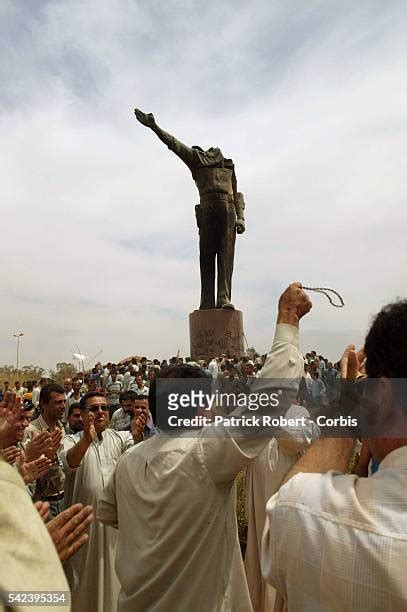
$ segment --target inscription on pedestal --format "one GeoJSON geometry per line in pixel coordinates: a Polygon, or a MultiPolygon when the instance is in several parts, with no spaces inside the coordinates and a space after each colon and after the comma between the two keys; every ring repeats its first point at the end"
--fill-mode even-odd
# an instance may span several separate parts
{"type": "Polygon", "coordinates": [[[215,309],[211,310],[199,310],[195,311],[189,315],[190,329],[190,353],[193,360],[203,359],[207,360],[222,354],[226,354],[233,356],[241,357],[244,352],[243,317],[241,311],[235,310],[228,310],[215,309]]]}

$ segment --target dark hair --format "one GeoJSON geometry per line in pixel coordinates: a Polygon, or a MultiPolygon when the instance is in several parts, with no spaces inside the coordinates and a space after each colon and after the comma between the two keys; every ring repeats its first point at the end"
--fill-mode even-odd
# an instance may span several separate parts
{"type": "Polygon", "coordinates": [[[89,391],[81,398],[79,403],[80,405],[81,410],[85,410],[86,408],[86,404],[87,400],[93,397],[102,397],[106,399],[106,394],[100,391],[89,391]]]}
{"type": "Polygon", "coordinates": [[[400,379],[407,378],[407,300],[399,300],[385,306],[377,315],[374,320],[367,335],[365,342],[366,364],[366,372],[368,377],[375,378],[382,376],[390,378],[396,378],[400,379]]]}
{"type": "Polygon", "coordinates": [[[80,402],[75,402],[70,405],[68,411],[68,417],[70,417],[75,409],[81,409],[80,402]]]}
{"type": "Polygon", "coordinates": [[[147,400],[148,402],[149,398],[149,395],[143,395],[145,394],[137,395],[136,393],[135,401],[140,400],[147,400]]]}
{"type": "Polygon", "coordinates": [[[120,393],[119,398],[120,405],[124,401],[130,400],[134,401],[137,397],[137,395],[135,391],[129,390],[128,391],[124,391],[120,393]]]}
{"type": "Polygon", "coordinates": [[[187,364],[181,364],[179,365],[171,365],[165,368],[161,369],[161,371],[157,373],[157,377],[151,381],[148,399],[149,401],[149,408],[154,424],[156,421],[157,399],[157,380],[164,378],[198,378],[211,379],[202,368],[198,368],[187,364]]]}
{"type": "Polygon", "coordinates": [[[65,392],[63,387],[57,384],[53,383],[46,384],[41,389],[39,397],[39,403],[40,405],[44,404],[48,404],[51,398],[51,393],[63,394],[64,396],[65,392]]]}

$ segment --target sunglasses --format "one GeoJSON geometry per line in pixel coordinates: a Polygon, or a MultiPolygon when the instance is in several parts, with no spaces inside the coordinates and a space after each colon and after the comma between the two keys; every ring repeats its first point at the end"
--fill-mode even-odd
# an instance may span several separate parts
{"type": "Polygon", "coordinates": [[[106,405],[94,405],[89,407],[89,411],[93,413],[97,412],[100,410],[107,412],[108,410],[108,406],[106,405]]]}

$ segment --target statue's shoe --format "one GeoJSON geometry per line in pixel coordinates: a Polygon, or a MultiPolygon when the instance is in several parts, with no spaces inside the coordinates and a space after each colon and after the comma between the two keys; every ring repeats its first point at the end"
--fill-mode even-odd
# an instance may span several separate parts
{"type": "Polygon", "coordinates": [[[223,309],[230,309],[234,310],[235,309],[234,305],[230,302],[227,302],[220,307],[223,309]]]}

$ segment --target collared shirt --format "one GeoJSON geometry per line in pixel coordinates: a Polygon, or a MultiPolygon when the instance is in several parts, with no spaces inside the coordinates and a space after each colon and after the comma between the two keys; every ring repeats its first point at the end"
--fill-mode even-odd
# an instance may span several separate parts
{"type": "Polygon", "coordinates": [[[334,368],[328,368],[324,371],[323,375],[325,380],[327,384],[332,384],[335,379],[337,376],[337,370],[334,368]]]}
{"type": "Polygon", "coordinates": [[[33,405],[36,407],[38,407],[39,403],[39,397],[41,389],[42,388],[38,386],[33,389],[32,400],[33,405]]]}
{"type": "Polygon", "coordinates": [[[325,385],[324,385],[323,381],[318,378],[319,379],[313,379],[311,383],[311,394],[313,398],[318,398],[322,396],[325,389],[325,385]]]}
{"type": "Polygon", "coordinates": [[[130,371],[126,371],[123,377],[123,390],[126,391],[127,391],[130,383],[132,379],[132,373],[131,375],[130,371]]]}
{"type": "Polygon", "coordinates": [[[116,382],[111,382],[107,384],[106,389],[107,395],[107,399],[109,406],[119,405],[119,397],[123,387],[122,381],[116,380],[116,382]]]}
{"type": "Polygon", "coordinates": [[[133,413],[129,414],[128,412],[124,411],[122,407],[121,407],[113,413],[110,423],[111,428],[117,431],[122,431],[126,429],[130,425],[133,418],[133,413]]]}
{"type": "MultiPolygon", "coordinates": [[[[108,525],[119,527],[116,568],[122,587],[118,601],[118,612],[138,610],[246,612],[253,612],[246,581],[237,532],[234,480],[239,471],[245,467],[258,455],[268,442],[267,438],[255,435],[234,437],[228,429],[220,427],[215,431],[204,428],[193,437],[190,432],[176,436],[161,433],[133,448],[119,459],[114,475],[102,492],[97,505],[97,518],[108,525]]],[[[265,378],[256,380],[258,393],[272,391],[271,379],[278,379],[278,388],[288,388],[287,401],[292,402],[296,394],[303,363],[298,351],[298,329],[288,325],[278,325],[272,350],[263,369],[265,378]]]]}
{"type": "Polygon", "coordinates": [[[12,392],[15,393],[16,397],[20,397],[22,398],[23,396],[27,391],[28,390],[23,387],[19,387],[21,388],[18,390],[15,388],[13,388],[12,392]]]}
{"type": "Polygon", "coordinates": [[[129,386],[129,390],[133,391],[138,395],[149,395],[149,387],[145,386],[143,382],[143,388],[142,386],[141,390],[135,382],[131,382],[129,386]]]}
{"type": "Polygon", "coordinates": [[[302,473],[293,477],[268,501],[266,509],[267,516],[262,545],[262,572],[266,579],[276,586],[286,603],[289,612],[315,611],[360,612],[396,612],[407,609],[407,445],[388,454],[381,463],[377,473],[367,478],[360,478],[354,475],[346,475],[331,471],[325,474],[302,473]]]}
{"type": "Polygon", "coordinates": [[[64,428],[66,435],[74,435],[80,431],[84,431],[82,430],[76,431],[71,429],[67,423],[64,428]]]}
{"type": "Polygon", "coordinates": [[[304,376],[304,377],[307,387],[308,390],[310,393],[312,384],[313,379],[310,373],[308,372],[306,372],[304,376]]]}
{"type": "MultiPolygon", "coordinates": [[[[46,475],[37,480],[36,495],[40,496],[42,499],[63,493],[64,491],[64,482],[65,478],[60,457],[60,450],[58,450],[52,464],[50,469],[46,475]]],[[[26,430],[28,439],[29,435],[35,430],[40,433],[51,430],[41,415],[38,418],[32,421],[26,430]]],[[[57,422],[57,426],[64,432],[63,426],[61,422],[57,422]]]]}

